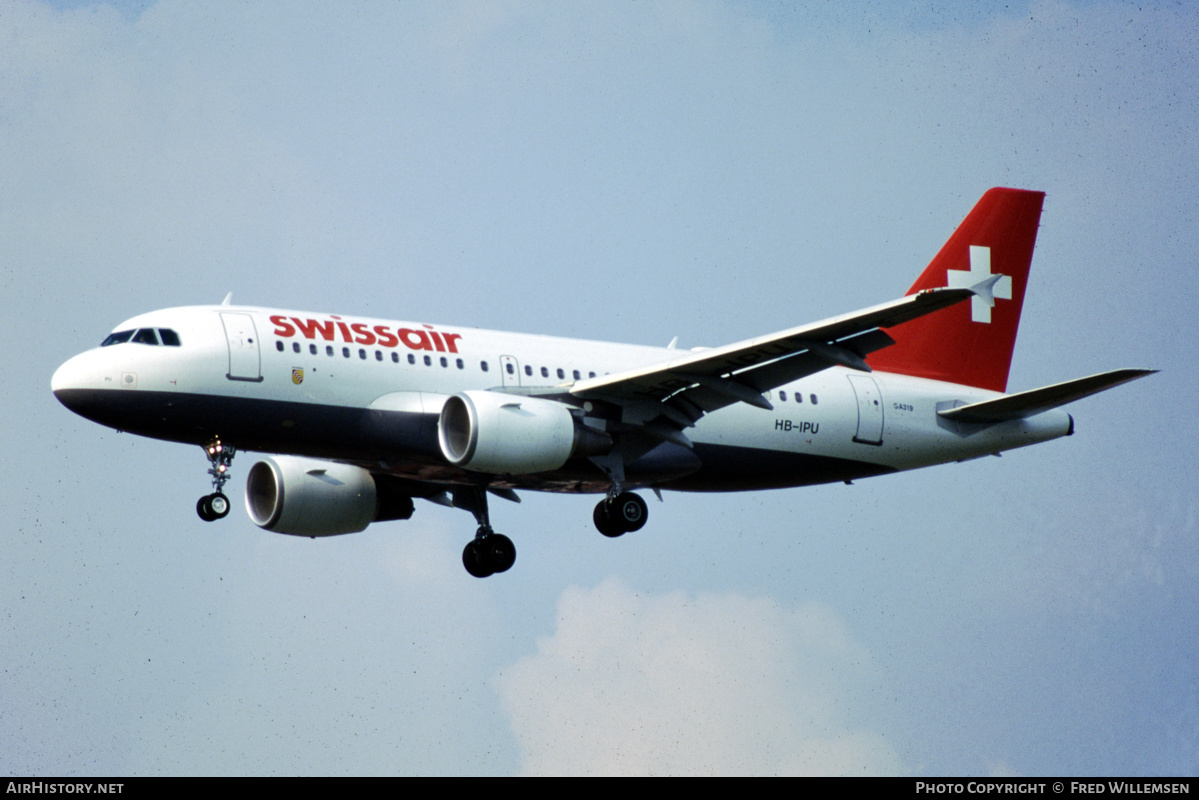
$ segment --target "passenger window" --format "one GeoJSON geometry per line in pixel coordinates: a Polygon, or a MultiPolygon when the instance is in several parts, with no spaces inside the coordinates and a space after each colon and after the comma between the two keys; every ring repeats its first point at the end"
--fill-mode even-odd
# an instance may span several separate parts
{"type": "Polygon", "coordinates": [[[177,333],[170,329],[159,329],[159,335],[163,344],[167,346],[181,346],[181,341],[177,333]]]}
{"type": "Polygon", "coordinates": [[[360,360],[366,360],[367,356],[367,354],[364,348],[360,348],[359,350],[359,354],[360,360]]]}
{"type": "Polygon", "coordinates": [[[284,351],[284,346],[282,341],[277,341],[276,343],[276,347],[277,351],[282,352],[284,351]]]}
{"type": "Polygon", "coordinates": [[[439,359],[441,367],[445,368],[446,367],[448,366],[448,362],[447,358],[443,356],[439,359]]]}
{"type": "Polygon", "coordinates": [[[595,372],[591,371],[587,374],[589,374],[589,378],[596,378],[597,376],[595,372]]]}
{"type": "Polygon", "coordinates": [[[565,378],[565,373],[563,369],[562,368],[558,368],[556,372],[557,376],[560,380],[565,378]]]}
{"type": "Polygon", "coordinates": [[[816,405],[818,402],[817,396],[814,394],[810,394],[809,397],[810,400],[813,405],[816,405]]]}
{"type": "Polygon", "coordinates": [[[576,369],[572,373],[573,377],[576,381],[581,379],[580,371],[576,369]]]}
{"type": "Polygon", "coordinates": [[[376,350],[375,353],[376,361],[382,362],[383,360],[383,356],[382,351],[376,350]]]}
{"type": "Polygon", "coordinates": [[[293,352],[298,353],[301,351],[300,344],[297,342],[293,342],[293,352]]]}
{"type": "Polygon", "coordinates": [[[803,397],[801,393],[797,391],[795,394],[795,402],[801,404],[803,401],[803,397]]]}
{"type": "Polygon", "coordinates": [[[489,369],[488,362],[484,361],[483,360],[480,364],[481,371],[485,372],[489,371],[489,369]]]}
{"type": "Polygon", "coordinates": [[[408,362],[411,366],[416,364],[416,358],[414,354],[410,353],[408,355],[408,362]]]}
{"type": "Polygon", "coordinates": [[[318,347],[314,344],[310,344],[309,346],[310,354],[315,355],[317,355],[318,351],[318,347]]]}
{"type": "Polygon", "coordinates": [[[784,390],[780,390],[779,393],[779,400],[785,402],[787,399],[786,391],[784,390]]]}
{"type": "Polygon", "coordinates": [[[531,366],[526,364],[525,369],[526,376],[532,377],[533,373],[532,368],[531,366]]]}
{"type": "Polygon", "coordinates": [[[134,335],[132,341],[136,343],[140,343],[150,345],[158,345],[158,339],[153,329],[139,329],[134,335]]]}
{"type": "Polygon", "coordinates": [[[102,342],[101,347],[105,347],[116,344],[128,342],[133,335],[134,331],[132,330],[126,330],[112,333],[102,342]]]}
{"type": "Polygon", "coordinates": [[[350,356],[350,348],[346,347],[342,347],[343,357],[345,358],[349,358],[350,356]]]}
{"type": "Polygon", "coordinates": [[[515,370],[514,369],[514,365],[511,363],[507,363],[506,366],[507,373],[510,375],[514,374],[515,370]]]}
{"type": "Polygon", "coordinates": [[[326,355],[331,357],[334,356],[334,348],[330,345],[326,345],[326,355]]]}
{"type": "Polygon", "coordinates": [[[426,366],[432,366],[432,360],[431,356],[427,355],[426,354],[423,358],[424,362],[426,366]]]}
{"type": "Polygon", "coordinates": [[[541,376],[544,378],[548,378],[549,376],[548,368],[544,366],[540,368],[541,376]]]}
{"type": "Polygon", "coordinates": [[[457,368],[461,370],[464,369],[464,364],[463,360],[460,358],[456,360],[456,364],[457,368]]]}
{"type": "Polygon", "coordinates": [[[400,360],[399,357],[398,353],[397,353],[393,351],[391,354],[391,359],[393,362],[398,364],[400,360]]]}

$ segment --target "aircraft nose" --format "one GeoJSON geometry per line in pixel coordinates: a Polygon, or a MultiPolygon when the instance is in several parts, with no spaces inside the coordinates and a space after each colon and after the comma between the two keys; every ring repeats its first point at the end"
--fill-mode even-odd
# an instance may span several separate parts
{"type": "Polygon", "coordinates": [[[97,401],[96,371],[87,353],[76,356],[63,363],[54,373],[51,379],[51,389],[57,399],[70,410],[86,417],[94,407],[97,401]]]}
{"type": "Polygon", "coordinates": [[[61,392],[76,388],[82,388],[82,374],[80,356],[75,356],[58,367],[51,379],[51,388],[56,396],[61,392]]]}

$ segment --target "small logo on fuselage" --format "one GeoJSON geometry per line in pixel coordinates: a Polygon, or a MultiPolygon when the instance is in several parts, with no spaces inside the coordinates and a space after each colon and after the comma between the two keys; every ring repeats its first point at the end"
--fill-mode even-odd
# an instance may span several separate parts
{"type": "Polygon", "coordinates": [[[301,368],[292,368],[292,380],[293,384],[299,385],[303,383],[304,377],[304,370],[301,368]]]}

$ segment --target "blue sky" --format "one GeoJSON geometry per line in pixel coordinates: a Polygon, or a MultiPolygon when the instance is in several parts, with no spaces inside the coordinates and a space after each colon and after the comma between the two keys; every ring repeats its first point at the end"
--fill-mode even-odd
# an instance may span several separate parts
{"type": "MultiPolygon", "coordinates": [[[[1194,344],[1199,18],[1187,3],[1046,2],[966,5],[675,3],[49,4],[19,0],[0,9],[0,285],[7,300],[2,406],[8,452],[0,542],[0,772],[8,774],[511,774],[515,773],[1194,774],[1199,770],[1199,672],[1194,657],[1199,601],[1194,344]],[[899,297],[979,196],[994,184],[1048,192],[1009,388],[1021,390],[1117,367],[1161,368],[1160,374],[1074,405],[1076,436],[994,458],[844,485],[737,495],[666,495],[643,531],[611,542],[591,528],[592,499],[524,495],[521,505],[493,504],[493,520],[521,552],[513,572],[480,582],[465,575],[458,559],[475,526],[469,515],[420,502],[414,519],[323,542],[259,531],[238,508],[219,526],[200,523],[193,502],[208,488],[200,449],[132,438],[73,417],[48,392],[53,368],[137,312],[219,300],[230,290],[239,302],[653,344],[718,345],[899,297]]],[[[237,485],[253,461],[245,453],[234,464],[237,485]]]]}

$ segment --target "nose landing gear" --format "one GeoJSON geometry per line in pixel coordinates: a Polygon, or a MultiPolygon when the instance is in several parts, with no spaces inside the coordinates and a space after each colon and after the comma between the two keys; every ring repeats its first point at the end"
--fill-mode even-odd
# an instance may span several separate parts
{"type": "Polygon", "coordinates": [[[233,447],[226,445],[217,437],[205,446],[205,451],[211,466],[208,472],[212,477],[213,493],[200,498],[197,503],[197,513],[202,520],[209,522],[225,517],[230,511],[231,503],[222,490],[224,485],[230,478],[229,470],[236,451],[233,447]]]}

